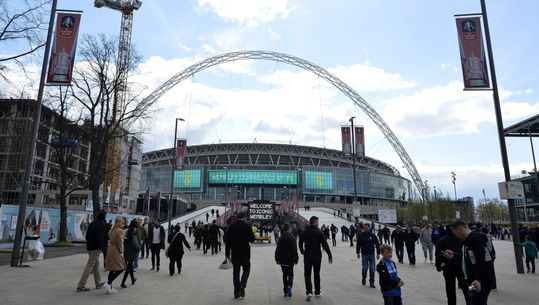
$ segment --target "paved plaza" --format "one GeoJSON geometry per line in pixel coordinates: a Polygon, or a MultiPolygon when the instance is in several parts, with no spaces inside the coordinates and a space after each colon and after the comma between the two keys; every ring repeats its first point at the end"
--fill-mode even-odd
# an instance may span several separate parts
{"type": "MultiPolygon", "coordinates": [[[[201,250],[194,250],[185,254],[183,261],[183,269],[181,275],[168,276],[168,260],[161,252],[161,268],[160,272],[150,271],[151,264],[149,259],[139,260],[139,270],[135,274],[138,280],[135,286],[131,286],[127,280],[128,289],[119,288],[121,278],[116,279],[114,286],[118,289],[118,293],[111,295],[105,295],[105,291],[93,289],[87,292],[76,292],[76,286],[86,262],[87,254],[80,254],[31,262],[29,268],[13,268],[6,266],[0,267],[0,304],[6,305],[15,304],[172,304],[202,305],[209,304],[306,304],[302,257],[295,269],[293,295],[291,299],[282,297],[281,269],[274,261],[275,244],[254,244],[252,248],[252,267],[245,299],[233,299],[232,270],[221,270],[217,268],[224,257],[224,250],[218,255],[203,255],[201,250]]],[[[350,305],[355,304],[368,305],[383,304],[379,288],[374,289],[361,285],[360,264],[355,254],[355,249],[339,239],[338,246],[332,248],[334,263],[330,266],[324,254],[321,274],[322,280],[322,297],[312,299],[311,304],[321,304],[350,305]]],[[[493,291],[489,300],[490,305],[527,304],[536,304],[539,276],[530,274],[518,275],[514,272],[515,266],[511,243],[506,241],[494,241],[497,252],[496,269],[498,284],[498,290],[493,291]]],[[[424,305],[433,304],[446,304],[443,278],[430,263],[424,265],[422,253],[419,246],[416,250],[418,261],[417,267],[410,267],[407,263],[398,265],[399,274],[404,281],[403,294],[404,304],[424,305]]],[[[86,287],[93,288],[93,276],[90,276],[86,287]]],[[[458,304],[464,304],[462,296],[458,294],[458,304]]],[[[102,271],[102,279],[106,280],[106,273],[102,271]]],[[[193,246],[193,238],[188,240],[193,246]]]]}

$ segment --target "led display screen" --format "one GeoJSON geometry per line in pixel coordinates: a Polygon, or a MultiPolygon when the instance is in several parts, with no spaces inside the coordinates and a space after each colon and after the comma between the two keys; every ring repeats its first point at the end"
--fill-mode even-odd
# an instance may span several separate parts
{"type": "Polygon", "coordinates": [[[173,185],[175,189],[182,188],[201,188],[201,179],[202,175],[200,169],[191,169],[189,170],[176,170],[174,173],[174,183],[173,185]]]}
{"type": "Polygon", "coordinates": [[[313,190],[333,190],[333,172],[311,171],[307,170],[304,172],[305,184],[305,188],[313,190]]]}
{"type": "Polygon", "coordinates": [[[260,184],[283,185],[297,185],[297,173],[294,171],[246,171],[230,170],[226,171],[221,170],[217,171],[208,171],[208,184],[260,184]]]}

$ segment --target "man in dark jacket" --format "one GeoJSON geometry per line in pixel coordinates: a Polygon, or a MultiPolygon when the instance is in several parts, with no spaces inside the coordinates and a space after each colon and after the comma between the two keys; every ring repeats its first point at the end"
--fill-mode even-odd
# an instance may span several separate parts
{"type": "Polygon", "coordinates": [[[434,222],[433,224],[431,238],[432,243],[436,246],[437,242],[446,234],[446,232],[443,227],[442,228],[438,222],[434,222]]]}
{"type": "Polygon", "coordinates": [[[418,239],[418,234],[412,229],[411,225],[407,225],[404,234],[404,242],[405,244],[410,266],[414,266],[416,264],[415,249],[415,244],[418,239]]]}
{"type": "Polygon", "coordinates": [[[255,237],[251,228],[245,221],[247,216],[244,212],[240,212],[237,217],[237,221],[228,228],[225,241],[225,252],[227,258],[231,259],[233,267],[234,298],[245,297],[245,291],[250,271],[250,243],[255,241],[255,237]],[[243,270],[240,282],[240,266],[243,270]]]}
{"type": "Polygon", "coordinates": [[[166,248],[164,243],[165,239],[165,233],[164,229],[160,224],[160,219],[156,218],[154,224],[149,228],[148,235],[148,242],[150,245],[151,250],[151,254],[152,272],[157,265],[156,271],[159,271],[160,267],[160,250],[166,248]]]}
{"type": "Polygon", "coordinates": [[[388,225],[384,225],[384,226],[385,227],[380,230],[385,244],[390,244],[390,233],[391,235],[390,229],[386,226],[388,225]]]}
{"type": "Polygon", "coordinates": [[[362,262],[362,285],[366,284],[367,269],[369,269],[369,282],[371,288],[375,288],[375,259],[374,254],[376,250],[376,259],[379,259],[380,253],[380,244],[375,234],[371,232],[369,224],[365,223],[363,226],[363,233],[358,235],[357,236],[356,253],[359,260],[363,255],[362,262]]]}
{"type": "Polygon", "coordinates": [[[439,240],[435,249],[435,265],[437,271],[442,271],[445,282],[447,301],[448,305],[457,305],[456,292],[456,287],[455,280],[457,280],[458,287],[462,290],[467,305],[469,305],[468,288],[465,286],[464,277],[462,270],[462,241],[454,236],[449,226],[445,235],[439,240]],[[454,253],[455,253],[455,257],[451,259],[447,258],[444,254],[448,249],[454,253]]]}
{"type": "Polygon", "coordinates": [[[182,259],[184,254],[184,250],[183,245],[187,247],[190,252],[191,246],[187,241],[184,234],[179,230],[174,234],[170,234],[168,237],[168,243],[170,244],[168,249],[169,263],[169,268],[170,276],[174,276],[175,267],[174,265],[176,264],[178,270],[178,274],[182,273],[181,272],[182,266],[182,259]]]}
{"type": "Polygon", "coordinates": [[[404,241],[405,237],[403,232],[401,226],[397,226],[395,230],[392,232],[391,237],[391,241],[394,245],[395,246],[395,250],[399,263],[403,263],[404,251],[404,241]]]}
{"type": "Polygon", "coordinates": [[[354,225],[350,225],[349,231],[350,247],[353,247],[353,239],[356,234],[356,229],[354,225]]]}
{"type": "Polygon", "coordinates": [[[220,235],[219,227],[216,222],[214,219],[209,229],[209,238],[210,242],[211,252],[212,255],[217,254],[218,242],[220,235]]]}
{"type": "Polygon", "coordinates": [[[107,225],[105,220],[106,216],[106,211],[102,210],[98,212],[96,219],[89,226],[86,233],[86,246],[89,257],[86,266],[77,286],[77,291],[79,292],[88,291],[89,289],[85,287],[86,282],[90,273],[93,272],[94,276],[94,281],[97,289],[101,288],[104,284],[101,280],[99,268],[99,255],[104,250],[105,246],[104,246],[107,234],[106,229],[107,225]]]}
{"type": "MultiPolygon", "coordinates": [[[[456,237],[463,241],[463,248],[462,255],[464,256],[462,267],[466,284],[469,288],[470,305],[487,305],[488,296],[492,287],[493,269],[493,264],[491,256],[483,239],[479,233],[471,231],[466,223],[461,220],[457,220],[451,224],[451,229],[456,237]]],[[[452,259],[456,257],[456,253],[448,249],[445,253],[446,258],[452,259]]]]}
{"type": "Polygon", "coordinates": [[[311,275],[312,270],[314,269],[314,275],[315,295],[319,296],[321,292],[320,289],[320,272],[322,256],[321,245],[328,255],[328,260],[331,265],[332,261],[332,254],[323,232],[318,227],[318,217],[312,216],[309,221],[309,224],[302,232],[299,239],[299,248],[302,255],[304,255],[304,271],[307,301],[310,301],[313,294],[312,288],[311,275]]]}
{"type": "Polygon", "coordinates": [[[279,239],[275,252],[275,259],[276,263],[280,265],[282,270],[283,276],[283,291],[285,297],[292,297],[292,290],[294,273],[293,271],[294,265],[298,264],[298,256],[296,240],[290,232],[290,224],[285,224],[282,231],[282,235],[279,239]]]}

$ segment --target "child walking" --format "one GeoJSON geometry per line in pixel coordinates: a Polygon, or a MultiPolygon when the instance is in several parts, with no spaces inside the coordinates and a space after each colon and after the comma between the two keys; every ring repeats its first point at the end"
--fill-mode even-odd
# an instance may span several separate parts
{"type": "Polygon", "coordinates": [[[392,257],[392,247],[385,244],[380,246],[381,253],[383,257],[379,262],[376,269],[379,274],[379,282],[384,301],[384,305],[402,305],[401,288],[405,283],[398,277],[396,265],[391,259],[392,257]]]}
{"type": "Polygon", "coordinates": [[[525,240],[527,240],[523,243],[515,243],[519,246],[524,247],[525,251],[526,265],[527,269],[527,273],[530,273],[530,263],[531,265],[531,273],[535,273],[535,259],[538,258],[538,251],[537,246],[532,240],[531,242],[531,237],[530,235],[526,235],[525,240]]]}
{"type": "Polygon", "coordinates": [[[282,230],[282,235],[279,239],[275,252],[275,259],[276,263],[280,265],[282,270],[283,286],[284,297],[292,297],[292,290],[294,273],[293,272],[294,265],[298,263],[298,256],[296,239],[290,234],[291,229],[289,224],[285,224],[282,230]]]}

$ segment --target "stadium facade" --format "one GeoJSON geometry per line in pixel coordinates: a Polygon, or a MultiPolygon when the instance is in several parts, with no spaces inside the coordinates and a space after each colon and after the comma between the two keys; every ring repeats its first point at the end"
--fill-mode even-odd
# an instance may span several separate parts
{"type": "MultiPolygon", "coordinates": [[[[341,151],[329,149],[296,145],[253,143],[219,144],[197,145],[187,147],[183,169],[175,172],[173,196],[198,204],[212,204],[230,202],[247,202],[251,200],[268,200],[278,202],[286,201],[295,202],[300,206],[307,204],[323,205],[339,207],[352,204],[354,192],[352,163],[352,157],[344,155],[341,151]]],[[[378,209],[392,209],[405,206],[412,190],[412,183],[407,179],[402,177],[396,168],[379,160],[365,156],[356,156],[356,185],[358,200],[361,204],[361,214],[376,214],[378,209]]],[[[141,191],[154,194],[159,193],[163,196],[170,194],[173,158],[173,147],[144,153],[142,157],[141,184],[141,191]]]]}

